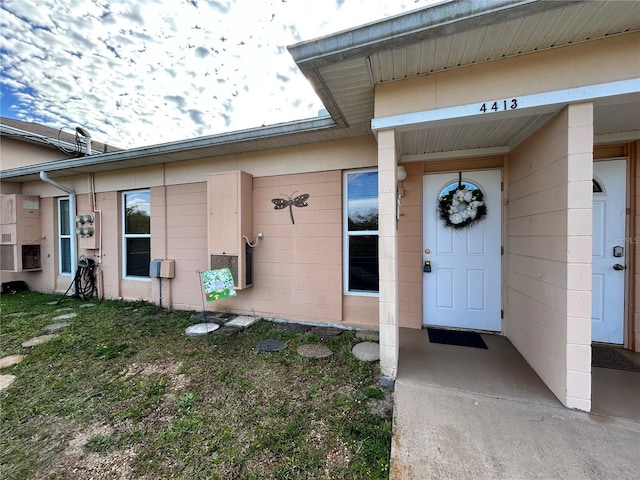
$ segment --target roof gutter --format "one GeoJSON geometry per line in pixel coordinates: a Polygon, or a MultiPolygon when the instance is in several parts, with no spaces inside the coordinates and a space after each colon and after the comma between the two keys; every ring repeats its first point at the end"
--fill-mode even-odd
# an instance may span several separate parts
{"type": "MultiPolygon", "coordinates": [[[[69,225],[70,239],[71,261],[71,275],[74,276],[77,269],[77,243],[75,231],[76,203],[76,195],[75,191],[50,178],[45,171],[40,171],[40,179],[45,182],[69,194],[69,225]]],[[[74,294],[76,293],[75,288],[75,282],[72,281],[71,289],[74,294]]]]}

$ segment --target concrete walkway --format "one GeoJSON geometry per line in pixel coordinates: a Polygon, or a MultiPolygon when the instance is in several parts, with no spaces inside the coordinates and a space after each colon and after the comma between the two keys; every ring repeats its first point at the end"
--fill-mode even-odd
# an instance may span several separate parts
{"type": "Polygon", "coordinates": [[[392,447],[392,480],[448,479],[573,479],[636,479],[640,468],[640,424],[629,420],[576,412],[562,407],[519,400],[492,397],[448,388],[400,380],[396,383],[394,413],[394,439],[392,447]]]}
{"type": "Polygon", "coordinates": [[[640,467],[640,421],[621,416],[589,414],[567,409],[551,394],[506,338],[497,336],[483,336],[490,349],[486,350],[429,343],[425,335],[401,332],[399,369],[394,395],[394,432],[391,456],[391,480],[448,479],[509,479],[615,479],[619,480],[637,478],[640,467]]]}

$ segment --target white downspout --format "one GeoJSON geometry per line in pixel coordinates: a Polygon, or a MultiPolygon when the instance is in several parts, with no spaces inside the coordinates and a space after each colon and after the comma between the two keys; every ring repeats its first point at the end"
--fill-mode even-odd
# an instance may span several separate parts
{"type": "MultiPolygon", "coordinates": [[[[71,271],[72,279],[74,279],[77,268],[77,243],[75,229],[76,205],[76,193],[71,188],[67,187],[48,177],[47,173],[41,170],[40,175],[40,179],[45,182],[50,184],[63,191],[69,194],[69,223],[70,239],[71,261],[71,271]]],[[[75,282],[72,282],[72,291],[75,295],[75,282]]]]}

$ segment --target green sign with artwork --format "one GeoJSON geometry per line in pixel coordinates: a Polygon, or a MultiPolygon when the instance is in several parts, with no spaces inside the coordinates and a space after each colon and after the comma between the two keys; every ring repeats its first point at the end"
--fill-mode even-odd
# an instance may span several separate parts
{"type": "Polygon", "coordinates": [[[205,297],[207,301],[213,301],[236,296],[237,294],[235,290],[233,277],[230,268],[223,268],[200,272],[204,289],[205,297]]]}

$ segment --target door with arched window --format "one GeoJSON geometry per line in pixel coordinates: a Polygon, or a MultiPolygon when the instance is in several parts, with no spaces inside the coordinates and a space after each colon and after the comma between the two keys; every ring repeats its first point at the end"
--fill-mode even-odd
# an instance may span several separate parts
{"type": "Polygon", "coordinates": [[[501,331],[501,170],[488,170],[468,172],[463,174],[453,173],[425,175],[423,185],[423,258],[426,263],[423,275],[423,324],[428,325],[490,331],[501,331]]]}
{"type": "Polygon", "coordinates": [[[594,162],[592,244],[592,341],[604,343],[622,344],[624,340],[625,278],[626,256],[628,244],[625,227],[626,219],[626,159],[594,162]]]}

